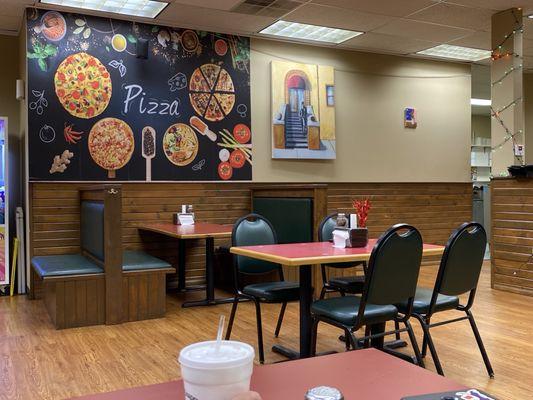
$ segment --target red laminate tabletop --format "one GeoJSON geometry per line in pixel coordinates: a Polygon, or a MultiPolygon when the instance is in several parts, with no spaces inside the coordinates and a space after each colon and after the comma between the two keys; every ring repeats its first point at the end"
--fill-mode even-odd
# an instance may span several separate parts
{"type": "MultiPolygon", "coordinates": [[[[368,260],[377,239],[370,239],[366,247],[358,248],[335,248],[331,242],[318,242],[266,245],[234,247],[230,249],[231,253],[290,266],[295,266],[326,263],[358,261],[368,260]]],[[[424,244],[423,251],[423,255],[439,255],[443,253],[445,247],[436,245],[424,244]]]]}
{"type": "Polygon", "coordinates": [[[196,239],[210,237],[231,237],[233,226],[231,225],[226,225],[207,223],[197,222],[193,225],[175,225],[171,223],[159,223],[145,224],[138,227],[137,229],[154,232],[180,239],[196,239]]]}
{"type": "MultiPolygon", "coordinates": [[[[465,387],[453,381],[389,355],[375,349],[360,350],[263,366],[256,366],[252,378],[252,389],[260,393],[264,400],[293,400],[302,399],[309,388],[324,385],[338,388],[347,400],[360,399],[398,400],[406,396],[466,389],[465,387]]],[[[183,385],[182,380],[113,392],[82,397],[77,400],[179,400],[184,399],[183,385]]]]}

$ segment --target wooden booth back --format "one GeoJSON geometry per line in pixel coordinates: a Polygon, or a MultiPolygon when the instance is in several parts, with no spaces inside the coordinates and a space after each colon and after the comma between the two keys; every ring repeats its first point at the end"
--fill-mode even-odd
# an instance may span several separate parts
{"type": "MultiPolygon", "coordinates": [[[[122,214],[109,219],[107,228],[117,235],[122,234],[123,250],[143,250],[177,265],[177,246],[175,241],[157,235],[139,231],[137,227],[144,223],[160,221],[172,221],[172,214],[181,209],[181,204],[193,204],[198,221],[227,224],[231,224],[252,210],[252,193],[285,197],[296,192],[313,192],[313,198],[317,192],[322,204],[314,204],[314,234],[322,216],[332,212],[352,212],[352,199],[368,198],[373,202],[368,221],[370,237],[376,237],[393,224],[403,222],[412,224],[421,230],[425,243],[445,244],[453,229],[472,218],[472,194],[471,184],[465,183],[340,183],[313,185],[234,183],[123,183],[121,187],[122,214]]],[[[31,255],[68,254],[80,252],[80,190],[90,188],[91,184],[65,183],[30,183],[30,223],[31,255]]],[[[187,242],[187,284],[196,284],[205,281],[205,251],[203,242],[191,240],[187,242]]],[[[215,239],[215,246],[229,246],[230,239],[215,239]]],[[[169,277],[169,284],[173,285],[176,278],[169,277]]],[[[435,257],[427,261],[435,262],[435,257]]]]}

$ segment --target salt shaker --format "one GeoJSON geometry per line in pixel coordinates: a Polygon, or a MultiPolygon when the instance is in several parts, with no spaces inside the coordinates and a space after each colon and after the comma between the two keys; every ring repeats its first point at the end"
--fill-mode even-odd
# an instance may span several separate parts
{"type": "Polygon", "coordinates": [[[324,386],[321,386],[309,389],[305,396],[305,400],[344,400],[344,396],[342,394],[338,389],[330,387],[324,386]]]}
{"type": "Polygon", "coordinates": [[[348,226],[348,220],[345,214],[346,213],[338,213],[336,221],[337,227],[347,228],[348,226]]]}

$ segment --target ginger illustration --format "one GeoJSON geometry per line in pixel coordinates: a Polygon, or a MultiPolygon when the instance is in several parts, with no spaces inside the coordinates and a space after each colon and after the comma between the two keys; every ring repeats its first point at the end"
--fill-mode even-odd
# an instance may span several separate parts
{"type": "Polygon", "coordinates": [[[69,151],[70,150],[66,150],[60,155],[62,156],[57,155],[54,157],[53,162],[51,168],[49,172],[51,174],[58,172],[62,173],[63,172],[67,169],[67,165],[71,163],[70,159],[74,156],[74,153],[69,151]]]}

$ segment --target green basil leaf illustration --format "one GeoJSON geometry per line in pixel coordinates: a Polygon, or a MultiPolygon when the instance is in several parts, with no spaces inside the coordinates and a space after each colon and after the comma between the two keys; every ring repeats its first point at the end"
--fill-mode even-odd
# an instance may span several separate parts
{"type": "Polygon", "coordinates": [[[38,64],[40,68],[43,72],[46,72],[47,70],[47,63],[45,59],[41,58],[38,59],[38,64]]]}

